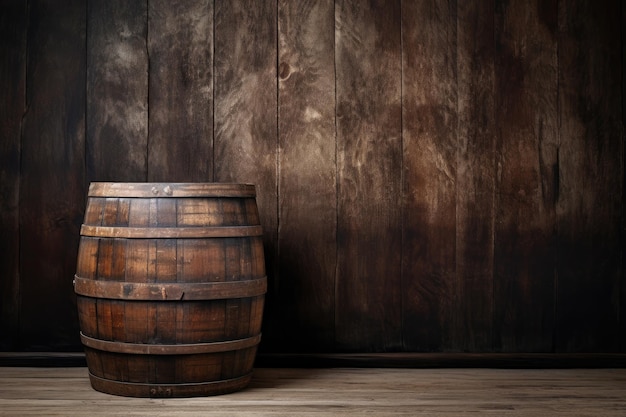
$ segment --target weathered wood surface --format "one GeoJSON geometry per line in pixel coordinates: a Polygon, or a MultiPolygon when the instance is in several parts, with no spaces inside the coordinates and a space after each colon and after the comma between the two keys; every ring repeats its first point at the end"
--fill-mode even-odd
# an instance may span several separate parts
{"type": "Polygon", "coordinates": [[[555,325],[554,305],[555,296],[557,232],[556,227],[556,202],[559,190],[558,156],[557,69],[557,1],[501,2],[496,11],[495,97],[496,125],[496,195],[494,201],[494,325],[493,344],[496,351],[546,352],[552,349],[552,332],[555,325]]]}
{"type": "Polygon", "coordinates": [[[103,0],[90,0],[87,10],[87,83],[86,164],[88,181],[147,181],[148,147],[148,90],[149,64],[147,42],[147,3],[103,0]]]}
{"type": "Polygon", "coordinates": [[[453,290],[453,327],[452,332],[455,347],[471,351],[492,349],[493,340],[494,300],[493,296],[494,274],[494,201],[496,172],[495,161],[495,75],[494,60],[495,54],[493,38],[494,28],[494,4],[486,2],[459,2],[457,10],[458,28],[457,38],[458,58],[457,66],[458,86],[458,117],[457,214],[457,237],[456,284],[453,290]]]}
{"type": "Polygon", "coordinates": [[[623,299],[617,303],[617,290],[625,279],[622,264],[625,249],[620,247],[620,223],[624,220],[623,194],[624,174],[624,121],[620,110],[624,102],[620,92],[620,67],[623,63],[623,57],[620,53],[620,15],[617,2],[604,2],[593,6],[585,1],[573,1],[559,8],[559,119],[559,195],[557,205],[558,254],[557,259],[558,280],[556,284],[557,298],[556,314],[558,323],[554,342],[557,349],[564,351],[612,351],[624,348],[616,334],[619,324],[620,308],[624,308],[623,299]]]}
{"type": "MultiPolygon", "coordinates": [[[[252,0],[216,1],[214,13],[214,134],[213,138],[214,170],[214,181],[223,182],[254,183],[257,190],[257,201],[264,230],[266,261],[270,288],[274,288],[277,265],[278,218],[277,185],[278,158],[277,119],[277,3],[260,2],[252,0]]],[[[269,291],[267,317],[276,317],[273,309],[278,306],[278,301],[274,301],[275,291],[269,291]]],[[[267,327],[267,333],[281,334],[279,329],[274,330],[274,319],[270,318],[267,327]]]]}
{"type": "Polygon", "coordinates": [[[442,346],[451,347],[456,281],[456,220],[458,123],[457,114],[457,37],[456,8],[449,3],[442,3],[436,8],[425,2],[408,2],[403,4],[402,14],[403,72],[403,208],[402,225],[403,241],[402,254],[403,340],[405,349],[422,351],[439,350],[442,346]]]}
{"type": "Polygon", "coordinates": [[[213,179],[213,3],[207,0],[194,2],[162,0],[149,2],[148,19],[149,90],[149,111],[148,181],[209,181],[213,179]]]}
{"type": "Polygon", "coordinates": [[[293,2],[288,0],[279,2],[278,26],[279,32],[279,133],[280,163],[278,192],[280,225],[279,242],[279,268],[275,285],[279,299],[278,318],[282,327],[291,329],[280,336],[280,344],[290,345],[296,350],[332,350],[334,346],[336,242],[337,215],[336,210],[335,105],[334,36],[335,9],[333,1],[307,2],[293,2]]]}
{"type": "Polygon", "coordinates": [[[56,415],[69,416],[165,415],[172,416],[343,416],[388,416],[392,415],[423,416],[493,415],[523,417],[542,415],[575,417],[622,416],[626,405],[626,369],[589,370],[525,370],[483,369],[462,370],[456,369],[435,370],[395,369],[283,369],[257,368],[247,389],[233,394],[201,398],[156,400],[119,397],[100,393],[90,388],[85,368],[0,368],[0,416],[56,415]]]}
{"type": "MultiPolygon", "coordinates": [[[[625,170],[626,160],[626,105],[622,104],[622,129],[621,133],[622,141],[622,188],[621,193],[622,199],[621,230],[621,240],[622,244],[621,249],[623,253],[624,250],[623,242],[626,242],[626,215],[624,211],[626,208],[626,174],[625,170]]],[[[621,333],[620,346],[626,346],[626,308],[620,308],[620,317],[619,321],[621,326],[619,333],[621,333]]],[[[625,275],[626,267],[626,256],[622,256],[622,272],[621,279],[620,300],[626,300],[626,279],[625,275]]],[[[626,30],[624,30],[624,22],[626,22],[626,7],[622,7],[622,57],[626,56],[626,30]]],[[[626,66],[622,59],[622,103],[624,103],[623,97],[626,97],[626,66]]],[[[621,351],[625,351],[622,347],[621,351]]]]}
{"type": "Polygon", "coordinates": [[[26,105],[22,125],[20,151],[20,188],[19,197],[20,239],[19,243],[20,265],[19,305],[20,343],[25,346],[44,346],[48,349],[69,350],[76,342],[76,306],[72,291],[71,277],[75,268],[78,234],[83,208],[75,202],[83,200],[86,187],[84,165],[85,127],[85,5],[82,0],[67,1],[63,9],[57,7],[53,1],[45,1],[29,4],[29,13],[26,79],[26,105]]]}
{"type": "Polygon", "coordinates": [[[337,348],[341,350],[392,350],[401,348],[402,338],[401,286],[401,170],[402,166],[401,97],[401,52],[400,19],[400,1],[372,2],[365,5],[358,1],[336,1],[335,8],[336,127],[337,133],[337,247],[335,339],[337,348]]]}
{"type": "Polygon", "coordinates": [[[122,184],[93,184],[90,189],[78,253],[75,281],[81,335],[93,386],[102,392],[141,397],[175,396],[180,397],[231,391],[247,384],[260,337],[266,280],[260,222],[253,187],[233,185],[228,189],[222,184],[173,184],[166,193],[153,194],[160,184],[122,184]],[[120,233],[132,228],[146,232],[138,236],[120,233]],[[185,230],[181,236],[162,232],[162,230],[185,230]],[[89,226],[102,227],[102,233],[91,233],[89,226]],[[206,230],[215,231],[207,235],[206,230]]]}
{"type": "Polygon", "coordinates": [[[92,0],[63,5],[13,0],[1,6],[4,97],[0,165],[2,349],[18,350],[81,349],[66,336],[77,332],[71,283],[78,230],[89,181],[219,181],[256,183],[269,281],[262,351],[352,351],[541,352],[624,351],[626,314],[624,264],[624,8],[615,0],[559,2],[555,0],[412,2],[305,1],[131,2],[92,0]],[[45,315],[51,324],[30,324],[45,315]]]}
{"type": "Polygon", "coordinates": [[[0,335],[0,349],[4,350],[11,349],[17,342],[17,334],[19,330],[19,289],[20,285],[19,264],[19,209],[21,134],[22,119],[26,106],[26,69],[27,9],[25,0],[14,0],[5,2],[0,17],[0,37],[5,43],[0,49],[0,89],[4,92],[0,104],[0,113],[2,120],[0,127],[0,229],[0,251],[2,258],[0,265],[0,325],[3,330],[0,335]]]}

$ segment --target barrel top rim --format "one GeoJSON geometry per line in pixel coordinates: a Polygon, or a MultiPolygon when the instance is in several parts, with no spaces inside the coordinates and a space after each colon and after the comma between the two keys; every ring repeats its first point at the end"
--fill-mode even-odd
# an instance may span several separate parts
{"type": "Polygon", "coordinates": [[[93,197],[148,197],[152,198],[159,197],[256,197],[256,192],[255,185],[250,183],[203,182],[91,182],[89,188],[88,196],[93,197]]]}
{"type": "Polygon", "coordinates": [[[207,185],[246,186],[250,186],[255,184],[244,182],[245,183],[229,182],[214,182],[208,181],[188,182],[170,181],[172,182],[164,181],[153,182],[149,181],[93,181],[89,184],[108,184],[131,185],[158,185],[162,184],[195,185],[207,185]]]}

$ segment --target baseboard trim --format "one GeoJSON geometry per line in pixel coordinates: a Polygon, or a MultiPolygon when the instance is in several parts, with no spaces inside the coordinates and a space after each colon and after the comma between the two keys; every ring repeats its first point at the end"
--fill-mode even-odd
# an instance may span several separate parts
{"type": "Polygon", "coordinates": [[[505,368],[509,369],[522,368],[626,368],[626,354],[616,353],[574,353],[570,354],[558,353],[370,353],[352,353],[334,354],[259,354],[257,358],[257,366],[268,367],[367,367],[396,368],[505,368]]]}
{"type": "MultiPolygon", "coordinates": [[[[626,354],[620,353],[296,353],[258,353],[255,367],[292,368],[319,368],[342,367],[367,368],[505,368],[509,369],[524,368],[626,368],[626,354]]],[[[0,367],[76,367],[86,366],[85,355],[81,352],[0,352],[0,367]]]]}
{"type": "Polygon", "coordinates": [[[85,354],[81,352],[0,352],[0,366],[7,367],[75,367],[86,366],[85,354]]]}

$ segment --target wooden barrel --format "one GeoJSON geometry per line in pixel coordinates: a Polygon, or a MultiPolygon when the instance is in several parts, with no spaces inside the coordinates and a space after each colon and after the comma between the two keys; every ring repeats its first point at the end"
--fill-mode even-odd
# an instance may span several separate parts
{"type": "Polygon", "coordinates": [[[208,183],[91,183],[89,190],[85,217],[82,225],[75,280],[80,329],[92,386],[96,390],[117,395],[141,397],[181,397],[215,395],[240,390],[249,382],[260,337],[264,299],[267,286],[261,229],[253,185],[208,183]]]}

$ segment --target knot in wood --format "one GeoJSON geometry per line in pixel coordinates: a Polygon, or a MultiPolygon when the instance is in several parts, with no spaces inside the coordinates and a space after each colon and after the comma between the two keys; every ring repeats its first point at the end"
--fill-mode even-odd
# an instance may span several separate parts
{"type": "Polygon", "coordinates": [[[279,76],[281,80],[285,80],[289,77],[291,73],[291,69],[289,64],[285,62],[281,62],[279,65],[279,76]]]}

